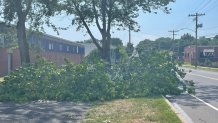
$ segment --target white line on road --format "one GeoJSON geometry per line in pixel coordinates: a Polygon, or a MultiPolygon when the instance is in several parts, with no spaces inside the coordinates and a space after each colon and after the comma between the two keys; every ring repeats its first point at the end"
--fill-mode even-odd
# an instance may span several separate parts
{"type": "Polygon", "coordinates": [[[190,94],[191,96],[202,102],[213,109],[217,111],[218,111],[218,108],[217,108],[214,106],[206,102],[199,98],[195,96],[190,94]]]}
{"type": "Polygon", "coordinates": [[[180,106],[176,103],[172,103],[175,108],[179,111],[182,116],[183,114],[183,116],[186,120],[186,122],[184,123],[188,122],[186,123],[194,123],[190,117],[183,111],[185,110],[182,110],[180,106]]]}
{"type": "Polygon", "coordinates": [[[187,73],[194,76],[196,76],[201,77],[213,80],[217,80],[218,82],[218,78],[214,78],[201,75],[191,73],[187,73]]]}

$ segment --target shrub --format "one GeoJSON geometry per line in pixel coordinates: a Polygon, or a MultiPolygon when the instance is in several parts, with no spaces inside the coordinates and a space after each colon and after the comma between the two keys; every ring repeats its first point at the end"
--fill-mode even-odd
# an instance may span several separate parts
{"type": "Polygon", "coordinates": [[[69,81],[71,82],[69,86],[69,84],[66,85],[70,87],[70,92],[74,94],[73,99],[76,100],[84,101],[109,100],[114,98],[114,82],[110,80],[109,75],[105,70],[106,66],[104,65],[106,65],[103,61],[99,61],[94,64],[91,64],[85,63],[77,65],[73,65],[70,63],[67,64],[65,73],[64,74],[65,78],[65,82],[69,83],[69,81]]]}
{"type": "Polygon", "coordinates": [[[61,75],[60,76],[61,70],[62,69],[58,69],[54,63],[48,62],[42,59],[38,61],[34,64],[24,65],[26,66],[21,67],[15,71],[10,74],[9,76],[5,77],[5,79],[4,83],[0,85],[0,97],[1,101],[13,101],[20,102],[32,100],[45,99],[56,99],[56,93],[62,90],[60,90],[63,83],[60,79],[61,75]]]}
{"type": "MultiPolygon", "coordinates": [[[[187,86],[186,84],[183,84],[179,77],[184,77],[185,74],[176,66],[177,63],[171,58],[168,52],[153,51],[139,54],[139,57],[132,57],[128,59],[124,58],[119,61],[121,62],[111,65],[98,58],[98,52],[94,50],[94,53],[87,57],[83,63],[76,65],[66,60],[66,66],[58,67],[53,63],[42,59],[33,64],[26,65],[11,73],[9,76],[5,77],[5,81],[0,86],[0,101],[10,101],[23,102],[44,99],[48,100],[67,101],[100,101],[109,100],[117,98],[142,97],[150,95],[154,95],[177,94],[181,93],[181,89],[177,88],[181,85],[187,86]]],[[[188,86],[188,90],[194,92],[192,86],[188,86]]]]}

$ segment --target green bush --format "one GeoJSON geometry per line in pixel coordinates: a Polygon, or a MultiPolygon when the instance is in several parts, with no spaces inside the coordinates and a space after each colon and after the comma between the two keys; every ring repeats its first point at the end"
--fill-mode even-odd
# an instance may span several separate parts
{"type": "Polygon", "coordinates": [[[58,69],[55,64],[50,62],[46,62],[45,60],[41,59],[42,60],[38,60],[35,64],[24,65],[26,66],[21,67],[15,71],[10,74],[9,76],[5,77],[5,81],[0,86],[0,100],[3,101],[10,101],[23,102],[31,100],[46,99],[50,100],[51,99],[56,99],[57,97],[56,92],[61,91],[61,87],[64,83],[60,80],[61,76],[60,74],[62,69],[58,69]]]}
{"type": "Polygon", "coordinates": [[[11,73],[9,76],[5,77],[5,81],[0,85],[0,101],[7,101],[24,102],[38,100],[47,100],[70,101],[92,101],[101,100],[101,101],[113,99],[115,95],[114,82],[110,80],[110,76],[105,70],[105,65],[103,61],[99,61],[94,64],[82,63],[84,64],[75,65],[71,63],[66,60],[67,65],[58,68],[54,63],[46,61],[42,59],[33,64],[26,65],[11,73]]]}
{"type": "MultiPolygon", "coordinates": [[[[139,57],[124,58],[118,63],[111,65],[109,65],[99,58],[98,52],[94,51],[91,55],[86,58],[83,63],[76,65],[66,60],[66,65],[58,68],[54,63],[41,59],[34,64],[26,65],[11,73],[9,76],[5,77],[5,81],[0,86],[0,101],[9,101],[22,102],[45,99],[46,100],[69,101],[100,101],[109,100],[117,98],[142,97],[153,95],[179,94],[183,91],[177,87],[184,85],[178,76],[185,77],[183,71],[179,70],[176,63],[170,56],[168,52],[153,51],[139,54],[139,57]]],[[[193,88],[186,88],[190,90],[193,91],[193,88]]]]}
{"type": "Polygon", "coordinates": [[[66,70],[64,74],[63,72],[63,76],[65,76],[65,82],[69,84],[66,85],[71,88],[67,89],[68,91],[69,89],[72,94],[73,92],[73,100],[84,101],[92,101],[101,100],[101,101],[113,99],[114,97],[114,82],[110,80],[109,75],[105,70],[106,67],[104,62],[103,61],[99,61],[94,64],[91,64],[85,63],[77,65],[73,65],[73,64],[68,62],[67,66],[66,64],[66,70]]]}

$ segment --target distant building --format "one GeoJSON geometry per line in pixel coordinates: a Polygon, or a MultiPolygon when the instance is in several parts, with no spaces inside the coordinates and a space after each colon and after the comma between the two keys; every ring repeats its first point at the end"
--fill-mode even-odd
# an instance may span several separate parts
{"type": "Polygon", "coordinates": [[[87,56],[93,51],[97,49],[96,45],[93,43],[79,43],[85,47],[85,58],[87,56]]]}
{"type": "MultiPolygon", "coordinates": [[[[30,45],[30,59],[31,63],[34,63],[37,57],[39,56],[44,58],[57,64],[57,65],[61,65],[65,64],[65,59],[67,59],[77,64],[79,64],[82,60],[84,58],[85,50],[84,46],[80,44],[75,43],[68,40],[63,39],[49,35],[45,34],[33,34],[27,38],[30,45]]],[[[19,49],[17,48],[10,48],[2,47],[4,48],[0,48],[0,76],[4,76],[8,74],[9,72],[14,70],[20,67],[21,66],[20,59],[19,49]]],[[[0,36],[1,42],[1,44],[5,44],[4,41],[4,37],[0,36]]]]}
{"type": "Polygon", "coordinates": [[[209,59],[211,61],[218,61],[218,46],[197,46],[197,54],[196,51],[196,46],[194,45],[190,45],[192,46],[188,46],[184,48],[184,60],[185,62],[189,62],[194,63],[196,58],[198,62],[203,62],[207,59],[209,59]]]}
{"type": "MultiPolygon", "coordinates": [[[[117,47],[112,45],[110,47],[110,57],[111,63],[114,63],[119,62],[120,58],[117,47]]],[[[79,43],[85,47],[85,57],[89,55],[92,51],[97,50],[97,48],[95,44],[93,43],[79,43]]]]}

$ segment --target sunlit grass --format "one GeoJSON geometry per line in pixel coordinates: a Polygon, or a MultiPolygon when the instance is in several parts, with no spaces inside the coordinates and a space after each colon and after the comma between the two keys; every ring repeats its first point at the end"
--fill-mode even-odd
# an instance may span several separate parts
{"type": "Polygon", "coordinates": [[[0,77],[0,82],[3,82],[4,81],[4,77],[0,77]]]}
{"type": "MultiPolygon", "coordinates": [[[[201,66],[197,66],[197,69],[201,70],[205,70],[210,71],[218,72],[218,68],[206,67],[201,66]]],[[[190,64],[191,63],[186,63],[182,66],[187,68],[191,68],[195,69],[195,66],[190,64]]]]}
{"type": "Polygon", "coordinates": [[[117,100],[96,105],[91,108],[86,115],[86,116],[82,122],[83,123],[181,123],[181,122],[177,116],[171,109],[162,97],[158,97],[154,98],[147,98],[133,99],[129,99],[117,100]]]}

